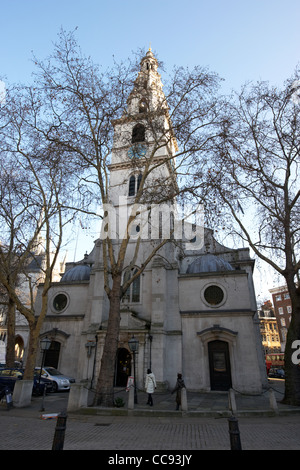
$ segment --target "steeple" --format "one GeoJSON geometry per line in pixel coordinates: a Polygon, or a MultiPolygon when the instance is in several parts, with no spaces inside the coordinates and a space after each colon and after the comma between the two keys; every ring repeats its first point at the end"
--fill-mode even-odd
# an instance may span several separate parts
{"type": "Polygon", "coordinates": [[[163,90],[163,86],[161,80],[161,76],[158,72],[158,62],[150,47],[146,54],[142,59],[140,63],[140,70],[134,84],[134,88],[129,96],[127,101],[128,105],[127,111],[129,115],[147,112],[151,112],[164,109],[167,110],[167,105],[163,90]]]}
{"type": "Polygon", "coordinates": [[[163,186],[166,191],[177,183],[174,168],[174,157],[177,151],[177,143],[173,131],[160,74],[158,72],[158,62],[150,47],[145,56],[141,59],[139,71],[131,92],[127,100],[127,108],[120,119],[112,121],[114,128],[114,142],[111,157],[109,199],[117,207],[119,197],[124,195],[132,201],[137,193],[145,162],[150,160],[150,167],[156,170],[149,172],[144,188],[163,186]]]}

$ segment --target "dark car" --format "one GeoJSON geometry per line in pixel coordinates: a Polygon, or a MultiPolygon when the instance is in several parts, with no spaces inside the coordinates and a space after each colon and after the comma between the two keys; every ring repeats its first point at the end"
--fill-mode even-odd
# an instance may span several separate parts
{"type": "MultiPolygon", "coordinates": [[[[23,380],[24,370],[22,369],[0,368],[0,387],[2,390],[8,388],[12,393],[15,386],[16,380],[23,380]]],[[[43,391],[50,392],[53,390],[53,385],[51,381],[43,377],[39,378],[39,374],[35,373],[34,375],[32,395],[41,395],[45,392],[43,391]]]]}
{"type": "Polygon", "coordinates": [[[276,378],[285,379],[285,371],[283,369],[279,368],[271,368],[268,375],[270,379],[271,378],[276,378]]]}

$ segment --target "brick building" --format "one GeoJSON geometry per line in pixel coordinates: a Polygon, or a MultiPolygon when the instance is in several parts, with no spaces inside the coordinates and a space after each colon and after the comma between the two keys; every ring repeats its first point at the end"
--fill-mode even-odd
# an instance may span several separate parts
{"type": "Polygon", "coordinates": [[[288,291],[287,286],[281,286],[268,290],[272,295],[272,299],[274,307],[274,311],[278,326],[280,338],[281,347],[281,351],[284,352],[285,348],[286,341],[286,337],[287,333],[290,323],[292,311],[291,300],[288,291]]]}
{"type": "Polygon", "coordinates": [[[277,321],[272,303],[269,299],[268,301],[264,302],[264,303],[258,311],[258,315],[260,322],[260,330],[262,338],[262,342],[265,355],[270,354],[281,352],[281,345],[278,326],[277,321]]]}

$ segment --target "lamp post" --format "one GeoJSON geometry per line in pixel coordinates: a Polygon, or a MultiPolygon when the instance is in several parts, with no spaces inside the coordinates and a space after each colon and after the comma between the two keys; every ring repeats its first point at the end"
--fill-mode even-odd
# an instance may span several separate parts
{"type": "Polygon", "coordinates": [[[149,367],[152,371],[152,344],[153,336],[149,334],[148,339],[149,337],[150,347],[150,356],[149,367]]]}
{"type": "Polygon", "coordinates": [[[138,351],[139,346],[139,342],[133,335],[131,339],[128,342],[128,343],[130,350],[133,354],[134,373],[134,403],[137,404],[138,402],[137,397],[136,378],[136,371],[135,360],[135,356],[138,351]]]}
{"type": "MultiPolygon", "coordinates": [[[[90,358],[92,354],[92,349],[95,348],[96,344],[96,342],[92,340],[88,340],[86,344],[85,345],[87,352],[87,359],[88,357],[87,365],[87,382],[89,379],[88,380],[89,373],[89,364],[90,358]]],[[[91,385],[92,387],[92,384],[91,385]]]]}
{"type": "MultiPolygon", "coordinates": [[[[39,379],[39,389],[40,387],[40,383],[42,371],[42,369],[44,365],[45,359],[45,355],[47,351],[50,348],[51,344],[51,340],[47,338],[47,336],[41,340],[40,343],[40,348],[43,354],[42,357],[42,362],[40,370],[39,379]]],[[[44,399],[46,391],[46,383],[44,386],[42,403],[40,412],[41,411],[44,411],[44,399]]]]}

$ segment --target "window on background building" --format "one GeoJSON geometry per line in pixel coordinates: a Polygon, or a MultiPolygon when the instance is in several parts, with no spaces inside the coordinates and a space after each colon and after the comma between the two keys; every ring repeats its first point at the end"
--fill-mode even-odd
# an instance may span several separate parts
{"type": "Polygon", "coordinates": [[[281,329],[281,334],[283,342],[284,341],[286,341],[286,333],[287,333],[285,329],[283,329],[282,331],[281,329]]]}
{"type": "Polygon", "coordinates": [[[279,314],[283,314],[283,307],[279,307],[278,310],[279,314]]]}
{"type": "Polygon", "coordinates": [[[290,297],[289,293],[285,293],[284,295],[284,299],[290,299],[290,297]]]}
{"type": "Polygon", "coordinates": [[[281,301],[281,295],[279,294],[280,295],[276,295],[275,300],[277,301],[281,301]]]}

